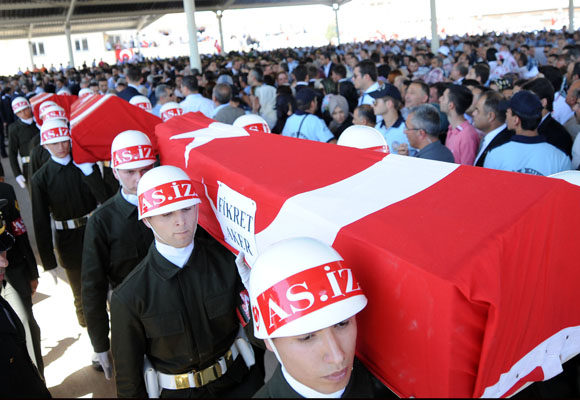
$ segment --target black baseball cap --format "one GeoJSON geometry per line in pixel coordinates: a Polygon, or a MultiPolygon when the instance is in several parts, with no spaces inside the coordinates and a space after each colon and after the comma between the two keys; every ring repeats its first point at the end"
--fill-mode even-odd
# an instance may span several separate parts
{"type": "Polygon", "coordinates": [[[383,85],[377,90],[373,92],[369,93],[370,96],[376,99],[387,97],[390,97],[399,101],[402,101],[402,98],[400,92],[394,85],[387,83],[383,85]]]}
{"type": "Polygon", "coordinates": [[[543,106],[538,96],[532,92],[527,90],[521,90],[516,93],[508,100],[503,101],[500,105],[500,109],[504,110],[511,109],[514,114],[526,117],[532,117],[541,116],[543,106]]]}

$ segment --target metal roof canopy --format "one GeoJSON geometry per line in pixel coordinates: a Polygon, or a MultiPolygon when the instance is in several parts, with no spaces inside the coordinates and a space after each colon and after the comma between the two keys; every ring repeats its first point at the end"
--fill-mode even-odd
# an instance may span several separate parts
{"type": "MultiPolygon", "coordinates": [[[[11,39],[22,39],[45,36],[62,35],[66,33],[65,27],[70,26],[70,34],[76,34],[117,30],[134,30],[139,31],[166,14],[184,12],[184,5],[183,0],[172,1],[166,0],[36,0],[29,1],[19,0],[1,0],[0,5],[0,40],[11,39]]],[[[330,6],[334,4],[341,5],[351,0],[317,0],[311,1],[299,0],[195,0],[195,11],[213,11],[222,10],[320,4],[330,6]]]]}

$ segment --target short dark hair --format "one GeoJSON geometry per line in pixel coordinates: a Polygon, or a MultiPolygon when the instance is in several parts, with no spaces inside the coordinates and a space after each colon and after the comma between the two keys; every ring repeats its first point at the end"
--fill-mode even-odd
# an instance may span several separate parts
{"type": "Polygon", "coordinates": [[[192,75],[187,75],[189,76],[184,76],[182,80],[182,85],[186,87],[189,90],[193,92],[198,92],[199,90],[198,82],[197,77],[196,77],[192,75]]]}
{"type": "Polygon", "coordinates": [[[450,84],[446,82],[439,82],[432,84],[431,87],[435,87],[437,90],[437,97],[439,98],[443,95],[445,91],[449,86],[450,84]]]}
{"type": "Polygon", "coordinates": [[[440,117],[439,112],[436,107],[430,104],[423,104],[418,106],[411,108],[409,114],[412,118],[411,117],[411,121],[416,129],[420,129],[425,131],[429,136],[434,137],[438,137],[440,129],[440,117]]]}
{"type": "Polygon", "coordinates": [[[308,72],[306,66],[302,64],[300,64],[293,69],[292,73],[297,81],[305,81],[307,76],[308,76],[308,72]]]}
{"type": "Polygon", "coordinates": [[[476,77],[479,77],[481,80],[481,84],[485,84],[489,78],[490,74],[490,69],[488,65],[483,63],[478,63],[473,66],[475,73],[476,77]]]}
{"type": "Polygon", "coordinates": [[[538,116],[531,116],[521,115],[513,111],[513,108],[512,110],[512,114],[516,116],[520,119],[522,129],[525,130],[536,130],[540,123],[542,118],[541,114],[538,116]]]}
{"type": "Polygon", "coordinates": [[[231,100],[232,96],[232,89],[230,85],[223,83],[219,83],[214,86],[212,93],[216,100],[221,104],[226,104],[231,100]]]}
{"type": "Polygon", "coordinates": [[[411,81],[408,86],[412,85],[410,84],[415,84],[420,86],[421,90],[428,96],[429,96],[430,92],[429,86],[424,82],[419,80],[414,80],[416,81],[411,81]]]}
{"type": "Polygon", "coordinates": [[[580,77],[580,62],[575,62],[573,68],[572,75],[570,76],[578,75],[576,76],[580,77]]]}
{"type": "Polygon", "coordinates": [[[358,67],[360,71],[361,77],[368,74],[370,77],[372,81],[377,81],[378,75],[377,69],[375,63],[370,60],[363,60],[356,65],[356,67],[358,67]]]}
{"type": "Polygon", "coordinates": [[[334,64],[333,62],[331,69],[331,70],[342,78],[345,78],[347,73],[346,68],[344,65],[340,64],[334,64]]]}
{"type": "Polygon", "coordinates": [[[502,101],[506,99],[498,91],[490,90],[482,94],[482,97],[485,96],[484,107],[487,112],[492,112],[495,114],[496,118],[499,122],[503,124],[506,118],[506,111],[501,107],[502,101]]]}
{"type": "Polygon", "coordinates": [[[554,97],[555,93],[554,88],[548,79],[544,78],[537,78],[525,84],[522,89],[531,91],[537,95],[540,99],[540,100],[545,99],[547,100],[546,108],[549,112],[553,111],[553,105],[554,97]]]}
{"type": "Polygon", "coordinates": [[[468,68],[465,65],[461,64],[457,64],[455,67],[458,71],[461,76],[464,77],[466,76],[468,72],[468,68]]]}
{"type": "Polygon", "coordinates": [[[560,90],[563,80],[563,75],[561,71],[556,67],[549,65],[545,65],[538,68],[539,72],[543,74],[545,78],[549,80],[553,87],[555,91],[560,90]]]}
{"type": "Polygon", "coordinates": [[[454,104],[456,113],[459,115],[463,115],[467,109],[471,106],[473,99],[473,95],[467,87],[453,84],[448,87],[449,93],[449,101],[454,104]]]}
{"type": "Polygon", "coordinates": [[[132,66],[128,68],[126,76],[129,81],[134,82],[138,82],[141,80],[142,76],[141,70],[136,67],[132,66]]]}
{"type": "Polygon", "coordinates": [[[363,104],[354,109],[357,110],[360,117],[366,119],[370,123],[374,125],[376,124],[376,116],[374,113],[372,106],[371,106],[367,104],[363,104]]]}

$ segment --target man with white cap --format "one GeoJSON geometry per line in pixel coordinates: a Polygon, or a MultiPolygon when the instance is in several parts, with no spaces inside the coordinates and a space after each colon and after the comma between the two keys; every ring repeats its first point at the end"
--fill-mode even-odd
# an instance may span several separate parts
{"type": "Polygon", "coordinates": [[[155,240],[146,257],[113,292],[111,303],[112,350],[116,374],[117,396],[122,397],[143,397],[150,396],[175,397],[251,397],[263,383],[263,372],[253,358],[252,348],[241,334],[240,323],[247,320],[248,314],[238,313],[244,288],[237,273],[233,255],[197,225],[199,199],[192,181],[183,170],[172,166],[161,166],[148,171],[138,183],[139,218],[153,231],[155,240]],[[151,363],[146,380],[143,373],[146,360],[151,363]]]}
{"type": "Polygon", "coordinates": [[[249,282],[255,338],[265,339],[267,348],[274,352],[280,364],[271,378],[255,397],[288,398],[306,397],[310,398],[373,397],[386,394],[380,384],[355,357],[357,330],[356,314],[365,308],[367,299],[352,270],[332,247],[313,238],[292,238],[273,244],[260,255],[250,272],[249,282]]]}
{"type": "Polygon", "coordinates": [[[29,154],[30,150],[29,145],[30,141],[39,134],[39,130],[34,120],[31,106],[28,100],[23,97],[16,97],[12,102],[12,109],[14,113],[19,119],[10,125],[8,130],[9,142],[9,146],[8,153],[12,170],[17,182],[21,188],[25,189],[28,175],[29,154]]]}
{"type": "Polygon", "coordinates": [[[152,145],[147,135],[139,131],[129,130],[117,135],[111,144],[111,166],[115,177],[122,188],[93,213],[88,220],[84,241],[81,273],[82,279],[82,294],[83,308],[88,332],[95,354],[93,358],[93,367],[104,371],[106,379],[110,379],[112,375],[112,367],[109,357],[109,319],[106,305],[109,291],[119,285],[123,280],[146,255],[153,238],[152,231],[138,220],[137,186],[142,176],[153,167],[156,160],[152,145]]]}
{"type": "Polygon", "coordinates": [[[82,252],[85,226],[89,216],[97,205],[97,201],[85,181],[83,172],[72,162],[70,134],[67,124],[61,120],[56,119],[44,122],[41,132],[41,144],[50,152],[50,159],[31,177],[31,201],[35,234],[39,253],[44,269],[51,272],[56,281],[57,260],[54,251],[55,247],[59,257],[59,264],[65,269],[73,294],[78,322],[82,327],[86,326],[82,308],[81,295],[81,276],[82,252]],[[53,247],[51,219],[55,222],[55,246],[53,247]]]}

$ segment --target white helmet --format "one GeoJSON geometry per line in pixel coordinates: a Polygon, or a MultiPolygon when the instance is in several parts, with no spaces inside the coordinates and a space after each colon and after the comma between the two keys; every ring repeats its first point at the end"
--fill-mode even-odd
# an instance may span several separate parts
{"type": "Polygon", "coordinates": [[[52,119],[50,120],[46,120],[43,124],[41,128],[41,145],[47,144],[51,144],[65,141],[70,140],[70,135],[68,126],[66,122],[60,119],[52,119]]]}
{"type": "Polygon", "coordinates": [[[257,115],[253,114],[247,114],[239,117],[234,121],[233,126],[244,128],[248,132],[261,132],[272,133],[266,121],[261,117],[257,115]]]}
{"type": "Polygon", "coordinates": [[[114,139],[111,146],[111,167],[119,169],[133,169],[142,168],[155,163],[156,159],[153,151],[153,147],[148,136],[140,131],[132,130],[127,130],[117,135],[114,139]]]}
{"type": "Polygon", "coordinates": [[[89,88],[84,88],[80,90],[78,96],[79,98],[83,98],[90,95],[94,94],[92,90],[89,88]]]}
{"type": "Polygon", "coordinates": [[[138,107],[146,111],[151,112],[152,110],[152,106],[150,100],[146,97],[142,95],[136,95],[131,98],[129,102],[133,105],[138,107]]]}
{"type": "Polygon", "coordinates": [[[57,95],[71,95],[71,93],[69,89],[65,87],[61,88],[57,93],[57,95]]]}
{"type": "Polygon", "coordinates": [[[50,100],[48,100],[41,103],[38,110],[40,114],[41,115],[42,115],[45,109],[49,107],[54,105],[58,106],[59,105],[55,102],[50,100]]]}
{"type": "Polygon", "coordinates": [[[368,126],[358,125],[353,125],[344,130],[344,131],[340,136],[337,142],[338,145],[376,151],[389,154],[388,144],[382,134],[376,129],[368,126]]]}
{"type": "Polygon", "coordinates": [[[137,191],[139,206],[139,220],[149,217],[167,213],[202,203],[194,188],[193,183],[186,173],[178,167],[166,165],[154,168],[144,174],[139,182],[137,191]]]}
{"type": "Polygon", "coordinates": [[[41,121],[45,122],[52,119],[60,119],[65,121],[69,121],[66,115],[66,111],[61,107],[58,105],[51,105],[51,106],[44,108],[41,114],[40,115],[41,121]]]}
{"type": "Polygon", "coordinates": [[[558,179],[562,179],[574,185],[579,186],[580,186],[580,171],[576,170],[568,170],[566,171],[558,172],[558,173],[550,175],[549,177],[558,178],[558,179]]]}
{"type": "Polygon", "coordinates": [[[316,239],[303,237],[288,239],[271,245],[259,256],[250,272],[250,296],[254,321],[254,337],[263,339],[301,335],[329,327],[351,317],[361,311],[367,305],[367,299],[352,271],[344,262],[341,256],[330,246],[316,239]]]}
{"type": "Polygon", "coordinates": [[[14,113],[15,114],[29,107],[31,107],[30,102],[24,97],[16,97],[11,103],[12,109],[14,113]]]}
{"type": "Polygon", "coordinates": [[[162,119],[163,122],[165,122],[172,118],[176,116],[182,115],[184,114],[184,110],[178,103],[174,102],[168,102],[162,106],[160,110],[160,115],[162,119]]]}

